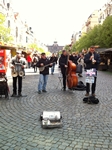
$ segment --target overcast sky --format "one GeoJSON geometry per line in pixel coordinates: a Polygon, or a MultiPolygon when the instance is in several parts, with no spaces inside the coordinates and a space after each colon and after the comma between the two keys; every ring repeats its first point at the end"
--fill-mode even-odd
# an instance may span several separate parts
{"type": "Polygon", "coordinates": [[[45,44],[53,44],[53,40],[57,40],[59,45],[63,45],[70,44],[71,40],[71,36],[73,33],[81,30],[82,24],[86,21],[89,16],[94,10],[99,9],[108,1],[106,0],[17,0],[19,1],[12,0],[14,1],[15,11],[19,11],[23,18],[25,18],[27,22],[32,28],[35,33],[36,33],[38,40],[45,44]]]}

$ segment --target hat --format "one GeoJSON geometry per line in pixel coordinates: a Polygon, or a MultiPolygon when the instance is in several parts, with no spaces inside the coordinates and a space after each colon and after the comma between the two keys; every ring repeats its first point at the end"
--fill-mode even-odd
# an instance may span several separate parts
{"type": "Polygon", "coordinates": [[[47,54],[43,53],[45,52],[41,53],[42,56],[47,54]]]}
{"type": "Polygon", "coordinates": [[[90,45],[90,48],[94,48],[96,47],[92,45],[91,47],[90,45]]]}
{"type": "Polygon", "coordinates": [[[16,53],[21,54],[22,52],[23,51],[17,50],[16,53]]]}

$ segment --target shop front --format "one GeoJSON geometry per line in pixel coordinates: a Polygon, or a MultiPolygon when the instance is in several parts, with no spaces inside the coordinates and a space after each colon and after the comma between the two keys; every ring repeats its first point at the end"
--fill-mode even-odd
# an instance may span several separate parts
{"type": "Polygon", "coordinates": [[[16,53],[16,48],[15,47],[7,46],[0,45],[0,73],[2,73],[7,75],[8,73],[8,76],[11,72],[10,73],[10,68],[9,63],[10,65],[11,57],[13,57],[16,53]]]}
{"type": "Polygon", "coordinates": [[[99,49],[96,51],[100,54],[101,60],[99,67],[99,70],[102,71],[112,71],[112,48],[107,49],[105,48],[103,49],[99,49]]]}

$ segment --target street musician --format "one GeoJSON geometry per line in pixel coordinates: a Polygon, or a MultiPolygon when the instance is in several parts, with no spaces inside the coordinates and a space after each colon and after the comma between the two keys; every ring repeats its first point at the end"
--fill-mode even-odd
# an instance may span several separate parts
{"type": "Polygon", "coordinates": [[[17,79],[18,81],[18,96],[22,96],[22,92],[21,94],[22,90],[22,78],[24,75],[24,69],[26,66],[26,62],[21,56],[21,51],[17,51],[16,54],[16,56],[12,58],[11,63],[12,74],[13,80],[13,92],[12,97],[16,97],[17,95],[17,79]]]}

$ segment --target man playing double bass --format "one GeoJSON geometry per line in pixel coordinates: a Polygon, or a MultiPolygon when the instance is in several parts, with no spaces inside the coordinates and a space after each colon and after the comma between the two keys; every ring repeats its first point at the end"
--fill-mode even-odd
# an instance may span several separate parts
{"type": "Polygon", "coordinates": [[[68,65],[67,67],[68,60],[68,56],[66,50],[63,50],[60,58],[59,59],[59,64],[63,78],[63,91],[66,91],[66,77],[67,69],[68,65]]]}

